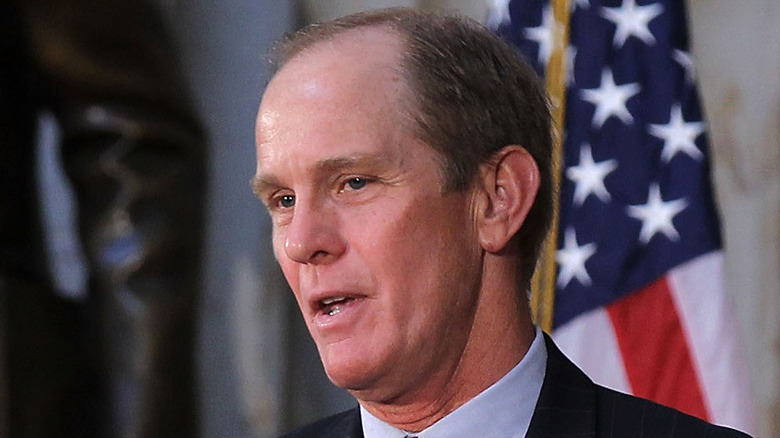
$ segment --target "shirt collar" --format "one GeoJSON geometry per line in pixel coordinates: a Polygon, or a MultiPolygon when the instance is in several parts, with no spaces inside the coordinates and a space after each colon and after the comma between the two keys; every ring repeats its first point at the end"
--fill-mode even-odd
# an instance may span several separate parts
{"type": "MultiPolygon", "coordinates": [[[[525,436],[538,400],[546,370],[547,354],[541,329],[537,328],[535,337],[527,353],[516,366],[494,384],[428,428],[412,435],[422,438],[450,438],[478,436],[484,438],[521,438],[525,436]]],[[[404,438],[408,433],[382,421],[375,417],[361,406],[361,422],[365,438],[404,438]]]]}

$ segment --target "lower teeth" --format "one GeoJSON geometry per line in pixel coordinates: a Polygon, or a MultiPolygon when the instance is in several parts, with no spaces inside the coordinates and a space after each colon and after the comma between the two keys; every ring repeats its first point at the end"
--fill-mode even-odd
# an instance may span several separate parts
{"type": "Polygon", "coordinates": [[[338,313],[340,312],[340,308],[336,307],[334,308],[332,308],[328,313],[329,316],[333,316],[338,313]]]}

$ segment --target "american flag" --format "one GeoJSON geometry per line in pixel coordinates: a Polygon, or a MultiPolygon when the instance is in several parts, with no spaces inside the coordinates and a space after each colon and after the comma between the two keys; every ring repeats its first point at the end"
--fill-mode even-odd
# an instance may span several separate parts
{"type": "MultiPolygon", "coordinates": [[[[747,370],[731,308],[723,289],[721,244],[718,217],[711,191],[707,137],[694,80],[694,71],[688,44],[685,2],[680,0],[569,0],[569,37],[565,51],[566,82],[560,210],[553,326],[553,336],[566,353],[598,383],[671,406],[709,421],[752,432],[752,411],[747,370]]],[[[549,0],[494,0],[489,23],[501,35],[518,47],[543,75],[561,31],[549,0]]]]}

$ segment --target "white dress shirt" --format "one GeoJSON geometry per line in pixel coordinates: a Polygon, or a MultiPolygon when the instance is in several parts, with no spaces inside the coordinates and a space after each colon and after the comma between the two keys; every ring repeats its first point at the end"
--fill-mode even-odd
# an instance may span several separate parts
{"type": "Polygon", "coordinates": [[[429,427],[419,433],[408,433],[378,419],[360,406],[362,428],[365,438],[403,438],[407,436],[414,436],[420,438],[474,438],[522,438],[526,434],[538,400],[546,370],[547,354],[541,330],[537,327],[535,337],[529,350],[519,363],[503,377],[475,397],[429,427]]]}

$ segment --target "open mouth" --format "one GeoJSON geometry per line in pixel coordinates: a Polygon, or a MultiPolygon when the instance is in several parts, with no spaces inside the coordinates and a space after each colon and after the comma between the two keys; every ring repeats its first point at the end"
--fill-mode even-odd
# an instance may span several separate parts
{"type": "Polygon", "coordinates": [[[351,302],[354,301],[354,298],[343,296],[335,296],[323,299],[319,301],[320,311],[323,315],[333,316],[341,312],[341,310],[351,302]]]}

